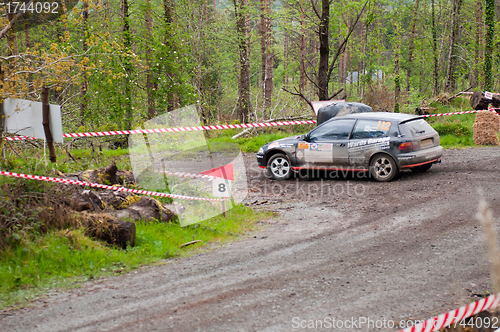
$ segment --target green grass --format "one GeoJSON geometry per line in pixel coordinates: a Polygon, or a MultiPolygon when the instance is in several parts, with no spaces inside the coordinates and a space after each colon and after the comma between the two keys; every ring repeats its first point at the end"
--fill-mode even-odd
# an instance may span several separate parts
{"type": "Polygon", "coordinates": [[[3,251],[0,258],[0,308],[24,302],[52,288],[63,287],[70,285],[78,285],[81,281],[129,271],[143,265],[156,263],[163,259],[187,255],[210,243],[229,241],[256,227],[256,222],[271,217],[270,213],[256,212],[239,204],[228,212],[227,218],[220,216],[202,222],[198,224],[182,228],[178,224],[153,222],[149,223],[137,223],[136,246],[125,250],[108,246],[85,236],[83,230],[68,230],[52,231],[31,241],[21,239],[20,243],[3,251]],[[181,249],[180,245],[194,240],[201,240],[201,242],[181,249]]]}
{"type": "Polygon", "coordinates": [[[248,153],[256,153],[260,147],[267,143],[283,138],[289,137],[294,135],[293,133],[281,132],[276,133],[267,134],[262,134],[257,136],[249,137],[241,137],[234,140],[229,136],[222,136],[210,139],[209,141],[209,145],[214,145],[214,143],[219,143],[223,142],[230,143],[237,143],[242,151],[248,153]]]}

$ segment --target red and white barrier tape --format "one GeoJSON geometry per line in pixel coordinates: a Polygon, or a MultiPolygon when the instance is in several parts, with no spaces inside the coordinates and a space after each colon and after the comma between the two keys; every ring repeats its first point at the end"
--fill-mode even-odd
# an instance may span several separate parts
{"type": "MultiPolygon", "coordinates": [[[[295,120],[293,121],[283,121],[273,122],[255,123],[241,124],[219,125],[208,126],[188,127],[177,127],[169,128],[147,129],[129,130],[117,131],[96,132],[72,133],[63,134],[63,138],[88,137],[94,137],[118,135],[143,134],[177,132],[199,131],[204,130],[221,130],[226,129],[249,128],[253,128],[270,127],[303,124],[315,124],[317,120],[295,120]]],[[[473,110],[471,111],[457,112],[423,115],[423,117],[432,117],[452,115],[476,113],[483,110],[473,110]]],[[[5,139],[11,141],[29,139],[35,139],[34,137],[22,136],[16,136],[12,137],[5,137],[5,139]]],[[[489,109],[490,111],[496,109],[489,109]]]]}
{"type": "Polygon", "coordinates": [[[166,197],[189,200],[216,201],[224,201],[224,199],[194,197],[188,196],[163,193],[128,188],[113,186],[106,185],[97,183],[92,183],[84,181],[66,179],[50,177],[34,175],[29,175],[4,171],[0,171],[0,175],[26,179],[36,180],[50,182],[55,182],[60,183],[87,186],[104,189],[127,192],[152,196],[166,197]]]}
{"type": "MultiPolygon", "coordinates": [[[[460,94],[468,94],[472,95],[474,93],[472,92],[460,92],[460,94]]],[[[500,95],[500,93],[491,93],[494,95],[500,95]]]]}
{"type": "Polygon", "coordinates": [[[448,312],[429,319],[423,322],[399,331],[397,332],[428,332],[437,331],[442,328],[450,325],[472,316],[478,313],[494,307],[498,305],[500,301],[500,293],[492,295],[477,301],[448,312]]]}
{"type": "MultiPolygon", "coordinates": [[[[133,130],[113,131],[97,132],[71,133],[63,134],[63,138],[86,137],[93,137],[117,135],[140,134],[162,133],[175,132],[186,132],[191,131],[212,130],[231,129],[244,128],[254,128],[267,127],[280,126],[304,124],[313,124],[317,122],[314,120],[294,120],[292,121],[282,121],[272,122],[256,123],[240,124],[218,125],[209,126],[187,127],[160,128],[154,129],[143,129],[133,130]]],[[[31,138],[33,137],[21,136],[17,136],[15,137],[7,137],[8,140],[18,140],[31,138]]]]}
{"type": "MultiPolygon", "coordinates": [[[[453,112],[448,113],[436,114],[431,114],[423,115],[423,117],[431,117],[444,116],[453,115],[466,114],[477,113],[486,110],[473,110],[471,111],[453,112]]],[[[494,110],[496,110],[495,108],[491,108],[486,111],[488,111],[497,112],[494,110]]]]}
{"type": "Polygon", "coordinates": [[[171,175],[180,177],[199,178],[204,178],[209,180],[213,180],[214,178],[214,176],[207,175],[203,174],[191,173],[184,172],[180,172],[162,171],[167,175],[171,175]]]}

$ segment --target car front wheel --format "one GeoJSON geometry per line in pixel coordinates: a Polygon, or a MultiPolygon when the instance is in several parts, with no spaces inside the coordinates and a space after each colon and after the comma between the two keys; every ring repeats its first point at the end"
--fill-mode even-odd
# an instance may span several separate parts
{"type": "Polygon", "coordinates": [[[271,177],[277,180],[285,180],[290,178],[292,174],[292,169],[289,161],[286,155],[280,153],[274,155],[268,160],[267,167],[268,172],[271,177]]]}
{"type": "Polygon", "coordinates": [[[378,181],[382,182],[386,182],[390,181],[396,177],[399,172],[399,170],[393,158],[387,155],[383,154],[378,154],[373,157],[370,163],[370,170],[373,177],[378,181]]]}

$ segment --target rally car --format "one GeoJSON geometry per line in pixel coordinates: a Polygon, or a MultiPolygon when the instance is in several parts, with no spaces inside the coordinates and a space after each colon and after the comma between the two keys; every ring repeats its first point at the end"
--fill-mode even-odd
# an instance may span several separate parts
{"type": "Polygon", "coordinates": [[[262,146],[257,153],[257,159],[259,167],[266,169],[269,175],[276,180],[284,180],[290,178],[294,172],[310,169],[329,170],[345,170],[359,172],[368,172],[378,181],[391,181],[396,177],[401,169],[407,168],[421,172],[426,171],[435,163],[440,163],[443,149],[439,144],[439,134],[420,116],[396,113],[376,112],[351,114],[333,118],[323,123],[304,135],[281,139],[262,146]]]}

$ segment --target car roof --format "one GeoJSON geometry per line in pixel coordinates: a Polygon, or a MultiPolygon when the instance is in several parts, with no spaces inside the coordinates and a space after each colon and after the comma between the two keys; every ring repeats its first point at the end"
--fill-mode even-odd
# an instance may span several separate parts
{"type": "Polygon", "coordinates": [[[398,123],[410,120],[422,118],[422,116],[403,113],[379,112],[366,112],[362,113],[354,113],[335,117],[325,122],[329,122],[338,119],[344,119],[348,118],[353,119],[371,119],[380,120],[397,121],[398,123]]]}

